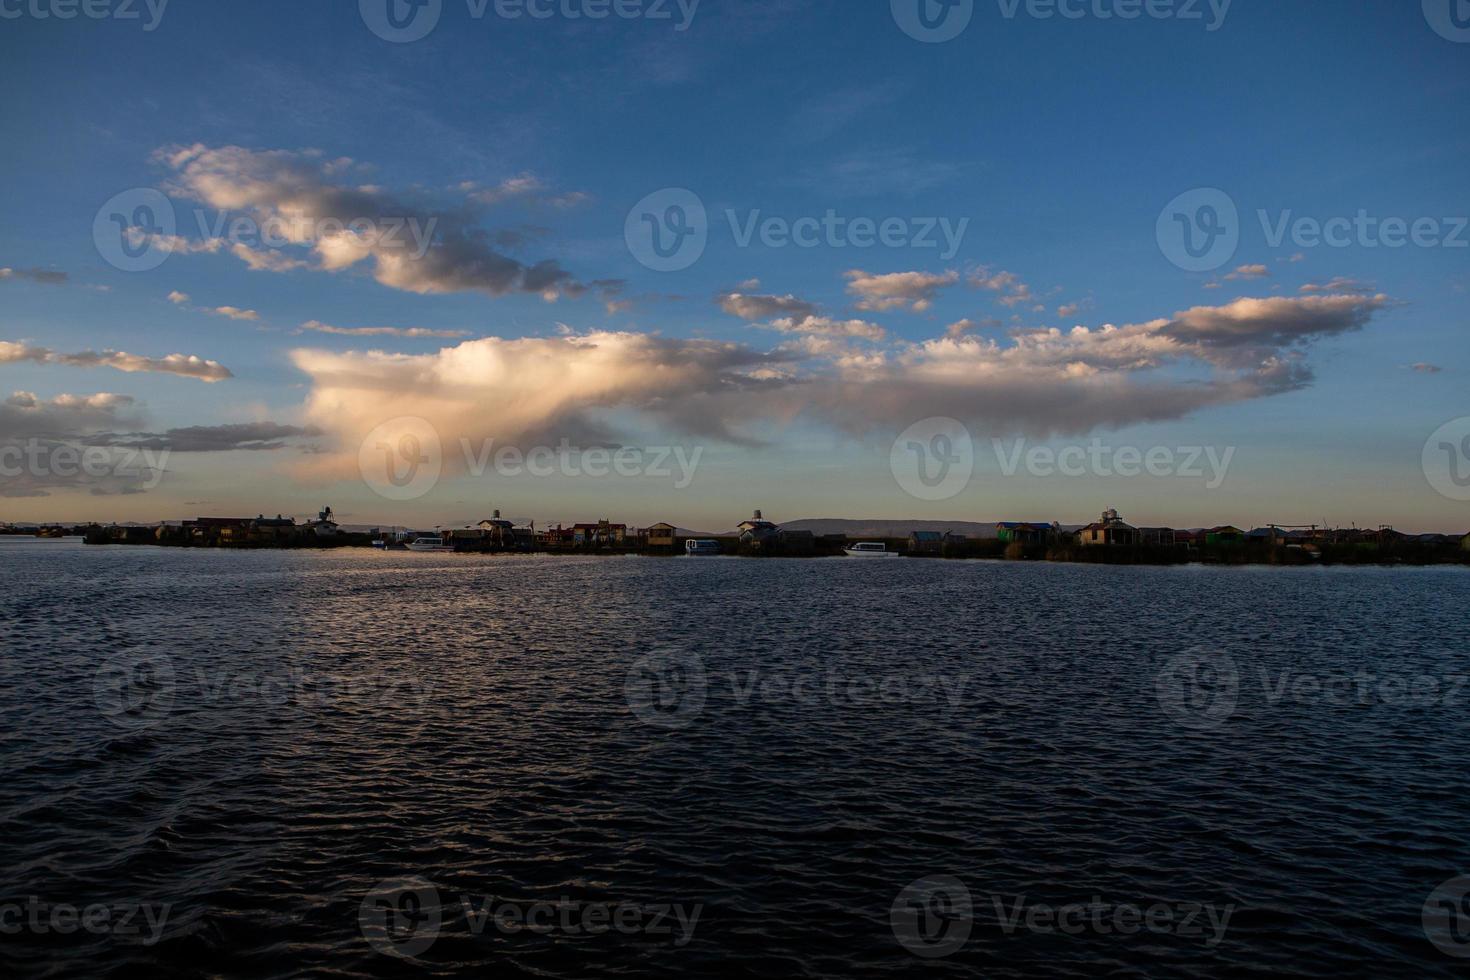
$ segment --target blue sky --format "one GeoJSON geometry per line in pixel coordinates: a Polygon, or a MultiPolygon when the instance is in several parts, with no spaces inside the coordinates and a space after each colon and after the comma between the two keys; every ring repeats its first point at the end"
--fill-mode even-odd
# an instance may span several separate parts
{"type": "Polygon", "coordinates": [[[397,44],[369,30],[372,3],[170,3],[137,19],[41,18],[51,0],[5,0],[0,38],[7,219],[0,232],[0,296],[0,441],[170,449],[163,474],[70,479],[49,462],[0,488],[0,519],[155,519],[203,513],[308,512],[329,501],[356,523],[461,523],[492,507],[536,520],[613,519],[723,529],[757,505],[778,517],[1087,520],[1109,505],[1144,523],[1354,522],[1431,529],[1470,527],[1466,503],[1436,490],[1420,458],[1432,432],[1470,414],[1466,399],[1470,189],[1466,185],[1470,44],[1440,35],[1418,3],[1237,2],[1121,21],[1116,0],[1078,5],[1073,19],[982,1],[954,40],[927,44],[904,33],[888,2],[706,1],[662,17],[571,18],[588,0],[558,0],[548,17],[511,19],[446,0],[426,38],[397,44]],[[439,219],[428,261],[366,249],[351,264],[319,233],[277,248],[225,231],[219,216],[260,221],[301,209],[312,218],[439,219]],[[662,446],[701,451],[695,475],[525,475],[509,465],[467,474],[461,439],[475,446],[638,446],[646,470],[662,446]],[[1232,452],[1225,476],[1005,473],[1002,458],[1022,437],[1033,446],[1167,449],[1180,469],[1192,446],[1232,452]],[[163,192],[176,216],[178,240],[156,268],[125,272],[93,238],[103,202],[150,188],[163,192]],[[1238,246],[1216,269],[1186,272],[1156,230],[1166,204],[1201,187],[1222,190],[1238,211],[1238,246]],[[402,500],[363,476],[362,444],[382,423],[424,418],[441,441],[431,488],[402,500]],[[907,490],[894,437],[933,418],[955,418],[973,445],[974,476],[948,496],[907,490]],[[624,233],[634,205],[661,221],[669,188],[688,189],[706,211],[707,248],[676,271],[654,271],[624,233]],[[821,234],[814,248],[739,240],[736,227],[760,218],[890,222],[895,242],[932,231],[938,247],[859,246],[821,234]],[[1337,246],[1269,234],[1282,220],[1355,218],[1420,222],[1423,243],[1387,248],[1355,229],[1337,246]]]}

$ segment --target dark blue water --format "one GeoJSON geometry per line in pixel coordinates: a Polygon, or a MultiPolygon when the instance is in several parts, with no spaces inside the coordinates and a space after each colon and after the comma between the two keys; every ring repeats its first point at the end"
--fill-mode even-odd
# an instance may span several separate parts
{"type": "Polygon", "coordinates": [[[1465,636],[1470,577],[1464,570],[1147,569],[1005,563],[496,558],[370,553],[238,553],[0,542],[0,762],[0,974],[61,976],[516,975],[810,976],[1464,975],[1470,915],[1436,888],[1470,870],[1470,643],[1465,636]]]}

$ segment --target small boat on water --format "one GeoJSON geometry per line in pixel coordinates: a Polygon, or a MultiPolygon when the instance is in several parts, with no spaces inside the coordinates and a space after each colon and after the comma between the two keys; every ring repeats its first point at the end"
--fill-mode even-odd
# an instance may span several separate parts
{"type": "Polygon", "coordinates": [[[843,550],[848,557],[867,558],[893,558],[900,557],[900,553],[888,551],[885,544],[880,542],[862,542],[851,545],[843,550]]]}
{"type": "Polygon", "coordinates": [[[407,545],[407,550],[415,552],[454,552],[454,546],[444,543],[439,537],[421,537],[414,540],[407,545]]]}
{"type": "Polygon", "coordinates": [[[690,557],[708,557],[719,556],[723,554],[723,549],[718,541],[707,539],[686,541],[686,555],[690,557]]]}

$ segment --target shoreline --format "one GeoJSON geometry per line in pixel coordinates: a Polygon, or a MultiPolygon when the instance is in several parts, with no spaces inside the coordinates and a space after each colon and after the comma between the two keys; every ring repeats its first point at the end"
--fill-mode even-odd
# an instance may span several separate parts
{"type": "MultiPolygon", "coordinates": [[[[1045,546],[1018,547],[995,539],[970,539],[952,546],[944,553],[911,553],[896,538],[884,541],[900,557],[916,560],[955,562],[975,561],[1157,567],[1178,566],[1223,567],[1470,567],[1470,551],[1446,545],[1432,547],[1406,542],[1365,546],[1360,544],[1327,546],[1312,552],[1288,546],[1249,543],[1209,548],[1136,546],[1089,547],[1045,546]]],[[[389,553],[498,557],[502,556],[686,558],[682,549],[652,548],[638,546],[543,548],[461,546],[433,552],[414,552],[402,547],[374,547],[370,534],[343,534],[331,539],[233,543],[160,540],[149,528],[118,528],[125,534],[3,535],[12,538],[77,541],[93,547],[145,547],[223,551],[331,551],[343,549],[383,551],[389,553]]],[[[724,553],[706,558],[809,559],[846,558],[838,541],[830,537],[813,547],[788,552],[773,548],[759,549],[742,546],[737,538],[711,538],[721,543],[724,553]]]]}

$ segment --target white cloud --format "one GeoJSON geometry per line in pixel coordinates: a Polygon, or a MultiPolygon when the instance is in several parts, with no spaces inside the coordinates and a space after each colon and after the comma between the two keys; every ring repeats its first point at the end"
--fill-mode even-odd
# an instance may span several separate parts
{"type": "Polygon", "coordinates": [[[562,437],[604,440],[610,437],[604,412],[637,410],[677,430],[739,442],[747,441],[740,428],[751,419],[745,395],[770,384],[755,373],[788,362],[790,357],[760,353],[740,345],[703,340],[672,340],[649,334],[600,331],[552,338],[476,339],[424,355],[391,354],[380,351],[338,353],[312,349],[293,350],[292,360],[314,383],[304,412],[308,421],[339,437],[341,453],[304,462],[307,470],[337,477],[354,473],[360,440],[385,421],[404,416],[422,417],[434,424],[450,456],[456,456],[461,437],[476,443],[495,438],[497,445],[555,443],[562,437]]]}
{"type": "Polygon", "coordinates": [[[756,321],[785,316],[815,316],[819,310],[815,304],[802,300],[790,294],[784,296],[764,295],[751,295],[739,292],[731,292],[717,295],[717,302],[723,311],[747,321],[756,321]]]}
{"type": "Polygon", "coordinates": [[[1311,340],[1359,329],[1388,304],[1387,297],[1345,296],[1245,299],[1220,307],[1196,307],[1148,322],[1095,328],[1016,330],[1006,342],[972,336],[968,328],[934,340],[855,349],[848,342],[863,331],[820,319],[767,354],[743,345],[604,331],[553,338],[479,339],[424,355],[297,350],[292,359],[313,383],[306,411],[309,421],[338,436],[338,451],[313,460],[324,476],[351,474],[361,437],[386,420],[405,415],[425,418],[435,426],[452,457],[461,438],[510,444],[583,436],[614,438],[612,426],[638,414],[667,429],[702,437],[749,443],[764,426],[806,416],[847,432],[896,431],[926,416],[952,416],[991,433],[1083,434],[1094,429],[1181,418],[1206,407],[1274,395],[1306,386],[1313,376],[1302,355],[1311,340]]]}
{"type": "Polygon", "coordinates": [[[130,373],[140,372],[163,373],[192,378],[211,383],[231,378],[233,374],[220,363],[190,355],[172,354],[159,358],[151,358],[118,351],[63,353],[18,342],[0,341],[0,363],[32,362],[85,368],[106,367],[130,373]]]}
{"type": "Polygon", "coordinates": [[[514,200],[525,200],[548,205],[553,208],[563,210],[578,206],[591,200],[591,195],[584,192],[576,191],[554,194],[547,192],[548,188],[542,179],[531,173],[524,173],[504,180],[494,187],[482,188],[474,182],[463,182],[458,189],[467,193],[470,199],[478,203],[492,206],[514,200]]]}
{"type": "Polygon", "coordinates": [[[280,273],[312,268],[311,262],[295,258],[278,249],[255,249],[243,243],[234,243],[230,249],[231,253],[245,263],[253,271],[264,271],[280,273]]]}
{"type": "Polygon", "coordinates": [[[0,498],[48,497],[53,490],[83,491],[98,495],[140,492],[156,482],[157,472],[145,464],[111,467],[80,466],[80,445],[92,433],[138,422],[134,399],[124,395],[105,393],[86,395],[63,394],[47,401],[30,392],[18,391],[0,401],[0,450],[11,463],[7,472],[0,476],[0,498]]]}
{"type": "Polygon", "coordinates": [[[1014,273],[1006,271],[993,271],[988,267],[981,267],[970,274],[969,282],[975,288],[998,293],[997,301],[1008,308],[1014,308],[1021,305],[1034,304],[1036,299],[1030,286],[1014,273]]]}
{"type": "MultiPolygon", "coordinates": [[[[477,291],[496,296],[523,291],[553,300],[562,295],[581,295],[588,290],[552,259],[528,264],[495,251],[491,236],[476,225],[475,207],[434,208],[410,196],[395,196],[377,185],[353,184],[347,179],[358,167],[351,159],[328,160],[318,155],[281,150],[256,151],[236,146],[211,147],[198,144],[160,151],[157,157],[177,172],[172,190],[221,211],[245,213],[295,246],[312,250],[320,270],[337,273],[367,262],[376,281],[385,286],[419,294],[477,291]]],[[[277,271],[305,267],[300,259],[272,255],[236,245],[229,250],[256,270],[277,271]]],[[[198,243],[179,242],[184,250],[217,251],[225,244],[220,238],[198,243]]]]}
{"type": "Polygon", "coordinates": [[[788,294],[784,296],[751,294],[732,292],[717,295],[716,300],[722,310],[759,326],[785,333],[819,335],[881,341],[887,334],[881,326],[861,319],[838,319],[823,315],[817,305],[788,294]]]}
{"type": "Polygon", "coordinates": [[[845,337],[875,341],[882,341],[886,335],[882,327],[867,321],[856,319],[840,320],[818,315],[779,318],[767,324],[770,328],[781,332],[845,337]]]}
{"type": "Polygon", "coordinates": [[[958,282],[959,274],[954,271],[938,274],[917,271],[885,274],[874,274],[854,269],[844,274],[849,281],[848,292],[857,297],[856,309],[879,312],[908,308],[914,312],[924,312],[930,309],[939,291],[958,282]]]}
{"type": "Polygon", "coordinates": [[[998,318],[988,317],[978,321],[969,318],[965,318],[950,324],[946,329],[946,336],[952,338],[959,338],[983,329],[998,329],[1004,325],[998,318]]]}
{"type": "Polygon", "coordinates": [[[168,294],[167,299],[173,304],[184,307],[192,312],[226,317],[232,319],[244,321],[259,321],[261,317],[258,311],[227,305],[212,308],[188,305],[193,301],[190,295],[174,289],[168,294]]]}
{"type": "Polygon", "coordinates": [[[1345,277],[1336,277],[1324,282],[1315,282],[1302,285],[1299,291],[1304,294],[1368,294],[1373,292],[1373,286],[1356,279],[1345,277]]]}
{"type": "Polygon", "coordinates": [[[63,285],[69,281],[69,276],[66,272],[41,268],[37,267],[21,269],[6,267],[0,267],[0,281],[24,280],[47,285],[63,285]]]}
{"type": "Polygon", "coordinates": [[[423,328],[419,327],[404,328],[398,327],[342,327],[325,324],[312,319],[302,324],[300,330],[343,336],[364,337],[384,336],[406,338],[424,338],[455,339],[469,336],[468,331],[423,328]]]}
{"type": "Polygon", "coordinates": [[[460,186],[469,191],[470,198],[480,203],[491,205],[537,193],[544,189],[544,185],[538,177],[527,173],[503,180],[498,186],[491,188],[479,188],[473,184],[460,186]]]}

